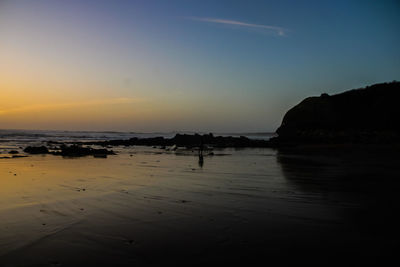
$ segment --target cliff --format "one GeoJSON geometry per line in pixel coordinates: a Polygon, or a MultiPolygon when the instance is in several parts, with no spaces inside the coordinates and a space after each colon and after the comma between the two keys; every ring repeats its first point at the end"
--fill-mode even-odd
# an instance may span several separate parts
{"type": "Polygon", "coordinates": [[[324,94],[318,97],[310,97],[305,99],[286,113],[284,117],[281,125],[277,130],[278,137],[273,141],[278,142],[311,143],[337,143],[341,142],[362,143],[385,143],[398,142],[400,138],[400,82],[387,83],[377,84],[360,89],[355,89],[331,96],[324,94]]]}

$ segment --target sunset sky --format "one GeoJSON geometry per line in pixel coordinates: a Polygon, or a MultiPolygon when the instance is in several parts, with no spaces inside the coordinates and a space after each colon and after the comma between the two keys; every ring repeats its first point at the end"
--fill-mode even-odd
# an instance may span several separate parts
{"type": "Polygon", "coordinates": [[[0,129],[112,130],[145,132],[183,130],[193,131],[246,132],[273,131],[278,127],[285,112],[307,96],[339,92],[376,83],[400,79],[400,1],[281,1],[150,1],[0,0],[0,129]]]}

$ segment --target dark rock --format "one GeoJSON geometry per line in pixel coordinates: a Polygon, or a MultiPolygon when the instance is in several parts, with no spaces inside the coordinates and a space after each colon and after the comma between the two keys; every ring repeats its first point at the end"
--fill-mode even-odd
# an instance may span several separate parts
{"type": "Polygon", "coordinates": [[[132,245],[136,242],[133,240],[127,240],[126,243],[130,245],[132,245]]]}
{"type": "Polygon", "coordinates": [[[99,145],[104,147],[111,146],[132,146],[136,145],[143,146],[158,146],[162,149],[169,147],[169,150],[174,150],[178,147],[197,148],[201,146],[222,147],[268,147],[269,145],[268,141],[262,140],[255,140],[242,136],[238,137],[226,136],[215,136],[211,133],[202,135],[196,134],[191,135],[187,134],[177,134],[172,138],[157,137],[149,138],[133,138],[126,140],[93,141],[91,142],[77,142],[74,144],[83,145],[99,145]]]}
{"type": "Polygon", "coordinates": [[[37,147],[29,146],[24,149],[24,152],[31,154],[48,154],[49,152],[47,148],[48,147],[42,146],[37,147]]]}
{"type": "Polygon", "coordinates": [[[67,145],[62,145],[59,151],[54,152],[51,154],[58,155],[69,157],[76,157],[87,156],[91,155],[97,157],[107,157],[107,155],[115,155],[115,154],[112,150],[102,149],[96,149],[89,147],[84,147],[77,145],[65,146],[67,145]]]}
{"type": "Polygon", "coordinates": [[[93,157],[98,158],[107,158],[107,154],[93,154],[93,157]]]}
{"type": "Polygon", "coordinates": [[[58,144],[62,144],[62,143],[58,141],[53,141],[51,140],[46,142],[48,143],[46,144],[51,145],[58,144]]]}
{"type": "Polygon", "coordinates": [[[323,94],[319,97],[311,97],[307,98],[287,112],[284,117],[281,125],[277,131],[278,137],[271,140],[270,145],[286,143],[383,143],[399,142],[400,138],[400,110],[398,102],[400,98],[400,82],[392,82],[388,83],[377,84],[361,89],[351,90],[340,94],[332,95],[323,94]]]}
{"type": "Polygon", "coordinates": [[[12,150],[7,153],[11,154],[18,154],[19,152],[15,150],[12,150]]]}

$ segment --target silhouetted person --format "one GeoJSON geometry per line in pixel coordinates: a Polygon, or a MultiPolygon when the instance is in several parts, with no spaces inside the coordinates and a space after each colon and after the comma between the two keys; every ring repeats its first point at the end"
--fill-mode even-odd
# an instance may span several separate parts
{"type": "Polygon", "coordinates": [[[204,147],[202,138],[201,137],[201,142],[200,142],[198,154],[199,158],[199,166],[202,167],[204,163],[203,156],[203,151],[204,147]]]}

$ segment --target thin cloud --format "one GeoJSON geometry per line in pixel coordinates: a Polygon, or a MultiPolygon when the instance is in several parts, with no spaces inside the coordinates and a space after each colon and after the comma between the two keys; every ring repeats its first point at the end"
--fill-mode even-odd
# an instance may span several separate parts
{"type": "Polygon", "coordinates": [[[204,22],[221,24],[238,26],[243,27],[250,28],[254,28],[266,30],[274,33],[280,36],[285,36],[287,31],[287,30],[281,27],[268,25],[255,24],[247,23],[239,21],[223,19],[211,18],[206,18],[190,17],[191,20],[199,21],[204,22]]]}

